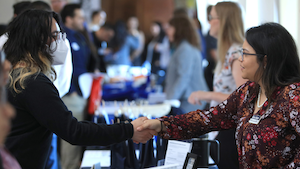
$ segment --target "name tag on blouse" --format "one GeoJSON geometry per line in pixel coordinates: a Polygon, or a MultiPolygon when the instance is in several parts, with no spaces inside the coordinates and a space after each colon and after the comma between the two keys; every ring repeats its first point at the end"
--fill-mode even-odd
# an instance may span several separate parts
{"type": "Polygon", "coordinates": [[[249,121],[249,123],[254,124],[258,124],[260,122],[261,116],[259,115],[253,115],[249,121]]]}

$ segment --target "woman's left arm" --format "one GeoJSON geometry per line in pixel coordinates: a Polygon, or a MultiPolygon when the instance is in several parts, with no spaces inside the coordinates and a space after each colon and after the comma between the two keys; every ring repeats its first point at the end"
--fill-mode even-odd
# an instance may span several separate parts
{"type": "Polygon", "coordinates": [[[224,101],[215,107],[212,107],[208,110],[203,111],[199,109],[182,115],[172,116],[166,116],[159,118],[163,123],[160,123],[157,119],[153,120],[146,120],[144,124],[138,128],[138,131],[141,131],[145,129],[152,129],[159,133],[165,139],[178,139],[182,140],[189,139],[202,135],[211,131],[217,131],[236,128],[239,119],[238,108],[240,104],[244,101],[245,97],[241,97],[247,92],[249,86],[250,85],[246,84],[235,91],[224,101]]]}
{"type": "MultiPolygon", "coordinates": [[[[296,140],[298,138],[299,141],[300,133],[300,105],[299,107],[300,103],[299,97],[300,93],[300,87],[298,86],[297,85],[297,89],[289,91],[288,93],[289,97],[289,110],[285,111],[289,114],[286,114],[289,118],[291,126],[293,127],[295,132],[299,135],[296,136],[296,140]]],[[[296,154],[294,154],[294,159],[286,166],[283,168],[290,169],[295,168],[299,168],[300,166],[300,151],[296,151],[295,150],[296,154]]],[[[297,145],[294,145],[298,150],[300,146],[298,142],[297,145]]],[[[296,85],[291,84],[293,85],[289,85],[293,88],[296,85]]]]}

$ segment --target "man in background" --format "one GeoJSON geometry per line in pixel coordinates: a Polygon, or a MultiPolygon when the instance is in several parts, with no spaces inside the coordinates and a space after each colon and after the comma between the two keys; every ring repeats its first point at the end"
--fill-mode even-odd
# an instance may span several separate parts
{"type": "MultiPolygon", "coordinates": [[[[104,61],[104,56],[111,52],[111,49],[107,48],[107,43],[113,38],[115,33],[114,32],[113,27],[109,24],[107,24],[107,23],[102,26],[101,26],[99,30],[92,32],[92,36],[94,41],[94,44],[97,49],[98,57],[98,63],[100,65],[93,65],[99,68],[100,72],[102,72],[106,73],[106,65],[104,61]]],[[[95,64],[97,63],[97,62],[91,62],[95,64]]],[[[90,65],[92,66],[91,63],[90,65]]]]}
{"type": "Polygon", "coordinates": [[[53,11],[57,13],[60,13],[61,11],[67,3],[67,0],[51,0],[51,6],[53,11]]]}

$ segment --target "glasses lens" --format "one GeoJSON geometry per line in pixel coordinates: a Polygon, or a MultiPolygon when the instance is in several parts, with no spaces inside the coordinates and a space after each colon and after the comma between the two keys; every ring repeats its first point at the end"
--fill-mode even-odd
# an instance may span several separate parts
{"type": "Polygon", "coordinates": [[[66,38],[66,33],[62,32],[55,32],[53,35],[56,41],[58,41],[63,40],[63,42],[66,38]]]}
{"type": "Polygon", "coordinates": [[[243,61],[244,57],[243,49],[240,49],[238,52],[238,53],[242,58],[243,61]]]}

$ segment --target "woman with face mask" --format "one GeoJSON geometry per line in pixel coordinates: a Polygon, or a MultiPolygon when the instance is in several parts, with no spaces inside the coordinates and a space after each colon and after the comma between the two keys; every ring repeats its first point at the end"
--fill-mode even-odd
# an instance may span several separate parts
{"type": "Polygon", "coordinates": [[[12,123],[11,131],[6,140],[5,145],[16,158],[23,169],[41,168],[45,168],[46,160],[49,154],[52,135],[53,132],[63,139],[74,145],[107,145],[123,141],[131,138],[137,142],[144,142],[146,138],[150,139],[156,133],[151,130],[144,132],[137,132],[136,129],[146,118],[141,118],[126,124],[104,125],[100,125],[85,121],[79,122],[66,107],[60,98],[58,93],[52,82],[55,78],[55,72],[50,65],[53,63],[62,64],[67,51],[64,41],[65,36],[60,29],[58,15],[53,12],[34,10],[28,10],[14,20],[10,25],[8,29],[8,40],[4,46],[4,50],[8,59],[12,65],[12,69],[10,73],[10,82],[8,88],[8,101],[16,108],[16,116],[12,123]]]}

